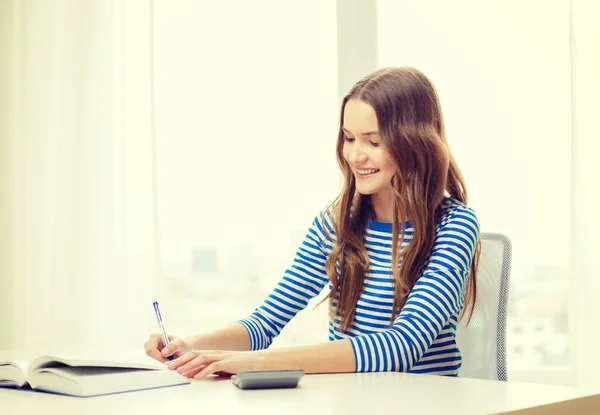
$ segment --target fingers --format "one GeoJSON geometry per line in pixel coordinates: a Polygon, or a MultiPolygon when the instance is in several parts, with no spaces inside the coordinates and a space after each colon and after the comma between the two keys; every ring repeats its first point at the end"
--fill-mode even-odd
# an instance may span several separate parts
{"type": "Polygon", "coordinates": [[[194,379],[202,379],[207,377],[212,374],[216,374],[220,376],[229,376],[238,372],[228,367],[229,366],[227,361],[219,360],[221,361],[216,361],[210,364],[200,371],[195,376],[194,374],[194,379]]]}
{"type": "Polygon", "coordinates": [[[216,360],[219,360],[220,356],[213,354],[208,354],[203,351],[192,351],[176,359],[169,364],[168,368],[172,369],[176,369],[180,373],[185,373],[196,369],[201,366],[205,366],[211,363],[216,360]]]}
{"type": "Polygon", "coordinates": [[[167,362],[167,368],[176,370],[187,378],[201,379],[212,374],[220,376],[230,376],[237,373],[235,368],[231,364],[231,352],[225,351],[217,351],[212,350],[208,351],[192,351],[185,354],[170,362],[167,362]]]}
{"type": "Polygon", "coordinates": [[[162,341],[159,334],[154,334],[150,336],[148,341],[144,344],[144,348],[147,355],[152,358],[159,361],[164,363],[169,360],[162,356],[159,350],[163,346],[162,341]]]}
{"type": "Polygon", "coordinates": [[[179,357],[167,364],[168,369],[179,369],[181,366],[186,364],[197,357],[199,353],[198,351],[191,351],[179,357]]]}
{"type": "Polygon", "coordinates": [[[193,369],[182,373],[182,375],[188,378],[192,378],[206,367],[206,365],[202,365],[195,368],[193,369]]]}
{"type": "Polygon", "coordinates": [[[185,344],[183,339],[173,336],[169,336],[169,341],[168,345],[161,350],[161,354],[163,358],[166,358],[179,352],[179,353],[185,350],[185,344]]]}

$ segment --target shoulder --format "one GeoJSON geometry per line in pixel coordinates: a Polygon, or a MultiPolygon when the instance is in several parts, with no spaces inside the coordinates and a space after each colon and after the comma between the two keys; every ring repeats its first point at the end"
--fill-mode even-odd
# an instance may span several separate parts
{"type": "Polygon", "coordinates": [[[335,238],[335,223],[337,216],[337,203],[335,201],[323,207],[314,218],[311,227],[311,232],[319,241],[333,241],[335,238]]]}
{"type": "Polygon", "coordinates": [[[452,198],[446,198],[441,205],[442,214],[440,222],[436,229],[435,238],[431,252],[430,265],[437,269],[445,269],[462,270],[467,275],[470,269],[476,250],[479,238],[479,223],[474,210],[457,200],[452,198]]]}
{"type": "Polygon", "coordinates": [[[436,230],[438,233],[446,230],[468,232],[478,239],[480,225],[476,213],[472,208],[453,198],[448,197],[440,204],[441,212],[440,222],[436,230]]]}

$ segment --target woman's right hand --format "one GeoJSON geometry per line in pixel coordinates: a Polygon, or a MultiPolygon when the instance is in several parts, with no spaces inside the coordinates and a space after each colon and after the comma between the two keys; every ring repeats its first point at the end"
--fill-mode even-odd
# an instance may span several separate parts
{"type": "Polygon", "coordinates": [[[160,333],[153,333],[144,345],[145,351],[147,355],[161,362],[169,362],[168,357],[172,355],[176,358],[192,350],[192,345],[190,339],[168,335],[169,343],[165,348],[160,333]]]}

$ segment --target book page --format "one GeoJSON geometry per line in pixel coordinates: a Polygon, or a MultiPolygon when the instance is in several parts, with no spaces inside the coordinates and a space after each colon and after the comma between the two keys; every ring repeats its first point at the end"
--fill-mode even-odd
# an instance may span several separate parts
{"type": "Polygon", "coordinates": [[[0,362],[0,386],[24,386],[26,382],[26,374],[28,371],[29,364],[27,361],[19,360],[5,360],[0,362]]]}
{"type": "Polygon", "coordinates": [[[1,367],[6,365],[10,365],[15,367],[24,373],[27,373],[29,368],[29,362],[25,360],[4,360],[0,359],[0,369],[1,371],[1,367]]]}
{"type": "Polygon", "coordinates": [[[121,368],[167,370],[165,365],[143,354],[126,355],[114,353],[112,355],[108,353],[103,354],[72,356],[61,356],[57,355],[51,356],[42,356],[36,359],[31,363],[28,373],[33,373],[43,368],[50,367],[61,367],[65,366],[78,367],[98,367],[121,368]]]}
{"type": "Polygon", "coordinates": [[[34,372],[29,379],[31,386],[37,390],[39,390],[77,396],[92,396],[161,387],[190,384],[190,381],[176,371],[168,370],[153,370],[126,368],[104,367],[91,367],[87,366],[71,367],[64,366],[60,367],[41,368],[34,372]]]}
{"type": "Polygon", "coordinates": [[[100,376],[110,374],[119,374],[143,371],[148,370],[154,370],[152,369],[142,369],[136,368],[114,367],[82,366],[72,367],[65,366],[61,367],[37,369],[36,373],[50,373],[74,380],[80,377],[100,376]]]}

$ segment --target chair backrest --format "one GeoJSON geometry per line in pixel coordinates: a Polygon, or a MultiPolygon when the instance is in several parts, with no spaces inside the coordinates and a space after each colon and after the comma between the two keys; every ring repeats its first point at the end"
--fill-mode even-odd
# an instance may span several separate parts
{"type": "Polygon", "coordinates": [[[459,371],[459,376],[463,377],[483,379],[507,380],[506,367],[506,323],[508,292],[509,285],[512,247],[509,238],[504,235],[495,233],[481,233],[480,238],[482,244],[477,277],[477,291],[475,307],[469,323],[467,324],[469,314],[465,314],[460,321],[456,331],[456,340],[462,356],[462,365],[459,371]]]}

